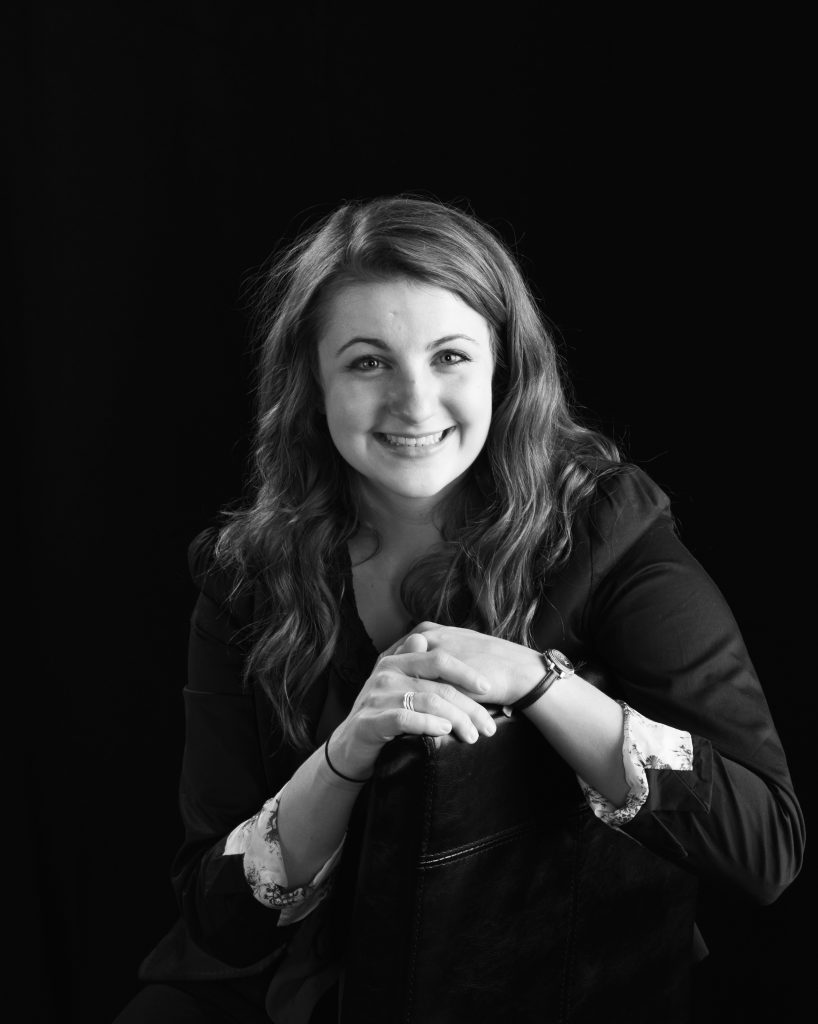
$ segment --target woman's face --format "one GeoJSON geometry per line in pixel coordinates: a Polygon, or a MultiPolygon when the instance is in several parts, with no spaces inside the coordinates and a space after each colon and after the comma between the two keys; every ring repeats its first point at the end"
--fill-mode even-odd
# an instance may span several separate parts
{"type": "Polygon", "coordinates": [[[337,290],[327,302],[318,343],[319,370],[329,431],[336,448],[351,467],[382,495],[410,499],[440,498],[465,474],[484,446],[491,422],[493,358],[489,325],[485,319],[447,289],[398,278],[387,282],[349,284],[337,290]]]}

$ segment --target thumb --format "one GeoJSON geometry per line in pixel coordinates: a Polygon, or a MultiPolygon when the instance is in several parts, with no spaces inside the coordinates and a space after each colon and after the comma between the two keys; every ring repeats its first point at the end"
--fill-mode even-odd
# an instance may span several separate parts
{"type": "Polygon", "coordinates": [[[418,653],[428,651],[428,643],[424,634],[410,634],[402,643],[398,650],[394,653],[404,654],[409,653],[418,653]]]}

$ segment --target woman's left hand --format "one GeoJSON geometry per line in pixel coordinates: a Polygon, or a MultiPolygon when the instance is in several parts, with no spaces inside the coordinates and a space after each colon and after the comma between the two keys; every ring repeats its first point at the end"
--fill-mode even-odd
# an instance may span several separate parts
{"type": "Polygon", "coordinates": [[[541,655],[535,650],[472,630],[456,627],[445,626],[432,622],[422,622],[412,630],[412,635],[422,635],[426,640],[429,650],[441,648],[462,662],[479,671],[491,684],[490,692],[480,698],[481,703],[490,704],[509,705],[531,690],[544,675],[545,669],[541,655]]]}

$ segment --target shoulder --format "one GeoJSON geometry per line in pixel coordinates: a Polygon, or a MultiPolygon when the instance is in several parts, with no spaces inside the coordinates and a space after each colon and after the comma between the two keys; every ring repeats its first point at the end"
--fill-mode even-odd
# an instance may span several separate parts
{"type": "Polygon", "coordinates": [[[188,546],[187,555],[189,572],[192,580],[200,591],[206,586],[208,576],[212,571],[215,561],[215,551],[218,538],[218,530],[214,527],[208,527],[195,536],[188,546]]]}
{"type": "Polygon", "coordinates": [[[656,518],[670,516],[670,500],[663,490],[640,468],[632,464],[621,464],[601,475],[589,504],[590,517],[597,525],[612,528],[622,522],[626,525],[632,523],[636,524],[656,518]]]}
{"type": "Polygon", "coordinates": [[[238,567],[226,567],[218,557],[217,550],[219,531],[216,527],[209,527],[195,536],[188,546],[187,554],[190,577],[200,596],[197,605],[201,611],[203,603],[211,608],[211,619],[213,614],[230,621],[239,628],[247,626],[253,618],[254,601],[253,586],[241,573],[238,567]]]}
{"type": "Polygon", "coordinates": [[[598,569],[615,562],[643,537],[655,529],[675,530],[670,500],[665,493],[643,470],[632,464],[624,464],[601,476],[578,524],[579,532],[587,532],[586,538],[576,537],[577,541],[585,540],[591,549],[598,569]]]}

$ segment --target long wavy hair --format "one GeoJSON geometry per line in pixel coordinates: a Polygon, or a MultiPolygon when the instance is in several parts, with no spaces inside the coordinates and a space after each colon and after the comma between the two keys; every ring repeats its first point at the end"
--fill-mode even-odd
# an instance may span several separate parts
{"type": "Polygon", "coordinates": [[[602,476],[615,471],[620,458],[614,443],[577,422],[567,402],[554,341],[513,256],[490,228],[458,208],[415,197],[399,196],[345,204],[300,237],[268,270],[258,296],[260,351],[256,385],[257,413],[251,500],[228,516],[217,543],[217,560],[245,583],[260,584],[265,600],[246,665],[246,674],[259,682],[278,711],[286,739],[303,748],[311,745],[303,707],[305,695],[328,665],[337,641],[345,576],[338,570],[338,552],[364,525],[356,499],[354,473],[334,447],[327,428],[317,370],[317,338],[327,297],[344,283],[408,279],[448,289],[484,317],[490,326],[495,360],[492,420],[484,449],[444,512],[443,542],[412,567],[400,588],[403,601],[412,618],[466,626],[520,643],[530,642],[530,630],[543,586],[570,555],[573,519],[602,476]]]}

